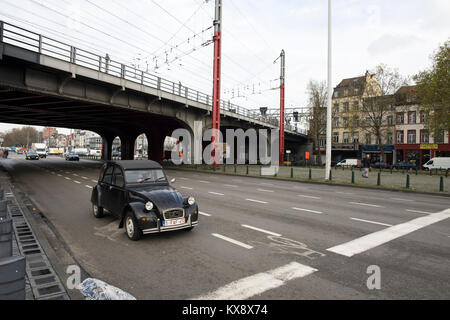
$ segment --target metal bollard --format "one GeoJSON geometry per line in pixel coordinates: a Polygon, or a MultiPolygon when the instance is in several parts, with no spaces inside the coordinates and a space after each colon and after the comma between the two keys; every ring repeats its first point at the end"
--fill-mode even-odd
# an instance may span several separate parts
{"type": "Polygon", "coordinates": [[[409,189],[410,187],[410,176],[408,173],[406,176],[406,189],[409,189]]]}
{"type": "Polygon", "coordinates": [[[331,183],[332,179],[332,171],[330,168],[330,173],[329,180],[331,183]]]}
{"type": "Polygon", "coordinates": [[[355,182],[355,174],[353,170],[352,171],[351,183],[354,184],[355,182]]]}
{"type": "Polygon", "coordinates": [[[295,177],[294,176],[294,169],[295,168],[291,167],[291,178],[295,177]]]}
{"type": "Polygon", "coordinates": [[[26,295],[25,290],[25,272],[26,260],[24,256],[20,256],[16,257],[12,257],[0,260],[0,300],[25,300],[26,295]]]}
{"type": "Polygon", "coordinates": [[[312,180],[312,170],[313,169],[309,168],[309,180],[312,180]]]}
{"type": "Polygon", "coordinates": [[[442,176],[440,176],[440,190],[439,190],[440,192],[444,192],[444,177],[442,176]]]}
{"type": "Polygon", "coordinates": [[[377,186],[380,186],[381,184],[381,172],[378,173],[377,182],[377,186]]]}
{"type": "Polygon", "coordinates": [[[12,234],[13,230],[12,219],[5,219],[1,220],[0,218],[0,258],[8,258],[12,256],[13,252],[12,241],[13,239],[12,234]]]}
{"type": "Polygon", "coordinates": [[[237,171],[237,165],[234,165],[234,172],[236,175],[237,171]]]}
{"type": "Polygon", "coordinates": [[[246,175],[250,174],[249,173],[249,167],[247,164],[246,169],[246,175]]]}

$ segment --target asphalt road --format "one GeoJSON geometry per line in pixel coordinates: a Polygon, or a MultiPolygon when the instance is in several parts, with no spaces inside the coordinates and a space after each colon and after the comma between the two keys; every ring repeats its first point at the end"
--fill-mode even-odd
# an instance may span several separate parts
{"type": "Polygon", "coordinates": [[[76,259],[90,275],[121,288],[139,299],[190,299],[194,298],[215,299],[391,299],[450,299],[450,198],[424,195],[261,179],[172,170],[165,171],[169,178],[176,178],[174,185],[183,195],[193,195],[197,200],[201,214],[199,226],[190,232],[180,231],[145,236],[138,242],[129,241],[122,229],[117,229],[118,221],[108,216],[99,220],[94,218],[91,212],[90,195],[99,173],[100,163],[93,161],[67,162],[58,157],[35,161],[16,159],[2,160],[0,164],[9,171],[17,185],[28,194],[33,201],[56,228],[73,253],[76,259]],[[377,284],[368,268],[380,272],[380,289],[369,289],[366,283],[377,284]]]}

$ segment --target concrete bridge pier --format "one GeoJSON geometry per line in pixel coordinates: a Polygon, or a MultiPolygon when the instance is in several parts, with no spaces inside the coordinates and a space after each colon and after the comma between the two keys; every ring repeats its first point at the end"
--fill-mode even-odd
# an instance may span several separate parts
{"type": "Polygon", "coordinates": [[[103,141],[102,150],[102,160],[111,160],[112,158],[112,146],[116,135],[112,134],[103,134],[105,133],[99,135],[101,136],[103,141]]]}
{"type": "Polygon", "coordinates": [[[137,138],[139,134],[133,133],[126,133],[128,134],[123,134],[119,135],[121,142],[121,159],[124,160],[133,160],[134,158],[134,149],[136,138],[137,138]]]}

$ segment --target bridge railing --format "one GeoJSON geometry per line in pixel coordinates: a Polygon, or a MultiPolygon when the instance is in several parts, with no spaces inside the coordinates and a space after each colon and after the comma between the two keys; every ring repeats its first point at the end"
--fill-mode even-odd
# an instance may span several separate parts
{"type": "MultiPolygon", "coordinates": [[[[129,66],[117,61],[111,60],[108,55],[102,56],[70,45],[62,42],[5,22],[0,21],[0,42],[11,44],[23,48],[91,69],[147,86],[166,92],[208,105],[212,110],[212,97],[209,95],[155,75],[132,66],[129,66]]],[[[258,110],[252,110],[221,100],[221,109],[275,126],[279,126],[279,121],[276,117],[270,116],[262,116],[258,110]]],[[[304,133],[303,131],[287,125],[285,129],[289,130],[304,133]]]]}

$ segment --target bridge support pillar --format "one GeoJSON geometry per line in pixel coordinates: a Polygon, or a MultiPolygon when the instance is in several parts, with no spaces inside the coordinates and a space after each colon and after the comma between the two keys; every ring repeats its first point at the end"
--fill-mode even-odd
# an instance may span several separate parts
{"type": "Polygon", "coordinates": [[[120,137],[121,141],[121,159],[124,160],[133,160],[134,158],[134,151],[135,141],[138,136],[137,134],[129,134],[125,135],[121,135],[120,137]]]}
{"type": "Polygon", "coordinates": [[[166,136],[165,132],[154,130],[154,131],[146,133],[147,139],[149,144],[148,149],[148,159],[151,160],[155,161],[161,164],[164,158],[164,143],[166,136]]]}
{"type": "Polygon", "coordinates": [[[111,160],[112,158],[112,148],[113,142],[115,137],[111,135],[101,135],[102,139],[102,160],[111,160]]]}

